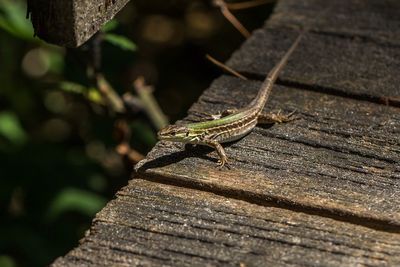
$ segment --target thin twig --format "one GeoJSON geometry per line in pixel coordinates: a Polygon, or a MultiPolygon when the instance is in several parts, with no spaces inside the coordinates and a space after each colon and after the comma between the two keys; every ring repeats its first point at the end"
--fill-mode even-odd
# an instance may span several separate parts
{"type": "Polygon", "coordinates": [[[244,9],[251,8],[262,5],[275,2],[278,0],[250,0],[250,1],[235,3],[226,3],[227,8],[230,10],[240,10],[244,9]]]}
{"type": "Polygon", "coordinates": [[[115,147],[116,152],[122,156],[126,157],[134,164],[135,164],[144,158],[144,155],[143,155],[137,151],[131,148],[130,144],[131,134],[131,130],[126,120],[125,119],[121,119],[115,122],[115,129],[118,133],[117,140],[118,138],[119,144],[115,147]]]}
{"type": "Polygon", "coordinates": [[[135,164],[146,157],[145,156],[130,147],[129,143],[124,142],[119,144],[118,144],[115,149],[118,154],[124,157],[126,157],[134,164],[135,164]]]}
{"type": "Polygon", "coordinates": [[[217,60],[208,54],[206,54],[206,58],[214,64],[226,71],[244,80],[249,80],[246,77],[234,70],[228,66],[217,60]]]}
{"type": "Polygon", "coordinates": [[[153,95],[153,88],[150,86],[145,84],[145,81],[143,77],[139,77],[134,81],[133,85],[142,103],[145,110],[155,126],[158,130],[168,125],[168,120],[166,116],[165,116],[153,95]]]}
{"type": "Polygon", "coordinates": [[[98,73],[95,77],[96,77],[96,81],[98,89],[109,104],[109,106],[112,110],[113,111],[119,113],[124,113],[126,110],[124,106],[123,102],[121,98],[107,81],[102,74],[98,73]]]}
{"type": "Polygon", "coordinates": [[[250,37],[250,33],[241,23],[229,10],[224,0],[214,0],[213,2],[215,6],[219,7],[223,15],[239,32],[246,38],[250,37]]]}
{"type": "MultiPolygon", "coordinates": [[[[103,34],[97,34],[92,43],[91,52],[92,52],[92,56],[87,67],[87,72],[88,76],[96,86],[101,94],[104,101],[107,106],[112,112],[124,115],[123,117],[128,117],[129,113],[135,113],[142,108],[140,104],[141,101],[133,96],[129,97],[121,97],[115,90],[102,74],[100,70],[101,68],[101,43],[103,40],[103,34]]],[[[118,145],[116,145],[115,150],[118,154],[127,159],[134,165],[145,157],[142,154],[130,147],[131,130],[127,121],[127,118],[116,120],[114,129],[117,134],[116,138],[118,141],[118,145]]]]}
{"type": "Polygon", "coordinates": [[[139,112],[144,110],[144,106],[141,100],[136,96],[134,96],[131,92],[127,92],[122,95],[122,99],[124,104],[126,108],[126,112],[129,114],[135,114],[139,112]]]}

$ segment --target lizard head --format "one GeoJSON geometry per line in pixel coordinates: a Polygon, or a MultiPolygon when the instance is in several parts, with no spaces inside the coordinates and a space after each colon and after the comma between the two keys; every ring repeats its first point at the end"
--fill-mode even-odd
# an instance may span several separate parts
{"type": "Polygon", "coordinates": [[[165,140],[177,142],[188,142],[192,141],[193,137],[192,135],[191,137],[191,133],[189,128],[185,126],[175,125],[170,125],[160,130],[157,135],[159,140],[165,140]]]}

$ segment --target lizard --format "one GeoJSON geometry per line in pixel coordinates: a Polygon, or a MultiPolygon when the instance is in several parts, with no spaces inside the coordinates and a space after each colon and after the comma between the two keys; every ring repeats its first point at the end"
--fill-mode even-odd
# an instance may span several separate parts
{"type": "Polygon", "coordinates": [[[280,60],[270,71],[261,86],[256,96],[246,107],[238,109],[228,109],[217,115],[213,115],[213,120],[209,120],[181,125],[170,125],[160,130],[157,134],[159,140],[164,140],[184,143],[205,145],[214,148],[217,152],[219,156],[218,164],[221,168],[226,164],[228,167],[228,158],[224,149],[221,144],[238,140],[248,134],[257,124],[266,123],[280,123],[289,121],[292,113],[286,116],[279,113],[273,114],[274,113],[263,114],[262,111],[268,99],[274,84],[280,73],[286,64],[289,58],[300,42],[306,31],[303,30],[298,36],[280,60]]]}

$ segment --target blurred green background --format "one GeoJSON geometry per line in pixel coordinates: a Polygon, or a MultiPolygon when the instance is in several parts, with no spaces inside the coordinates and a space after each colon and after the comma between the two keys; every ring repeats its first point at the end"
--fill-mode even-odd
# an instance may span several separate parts
{"type": "MultiPolygon", "coordinates": [[[[42,266],[51,263],[55,258],[63,255],[75,246],[88,228],[94,215],[112,198],[118,189],[127,184],[133,167],[131,162],[115,151],[119,142],[115,124],[119,119],[119,115],[112,112],[101,102],[101,96],[90,77],[90,66],[95,52],[101,60],[99,69],[119,95],[130,92],[134,95],[131,84],[138,76],[144,76],[147,82],[155,87],[154,94],[162,109],[171,122],[185,116],[187,110],[211,81],[220,75],[221,71],[205,59],[206,52],[223,61],[245,40],[209,1],[198,0],[190,1],[179,0],[169,1],[154,0],[148,1],[132,1],[104,29],[100,44],[98,36],[78,49],[66,49],[47,44],[34,37],[30,21],[26,19],[26,2],[21,0],[0,0],[0,266],[42,266]]],[[[129,145],[144,156],[156,142],[156,129],[144,112],[139,110],[130,114],[128,124],[132,134],[129,145]]],[[[273,7],[272,3],[235,13],[249,30],[261,27],[273,7]]]]}

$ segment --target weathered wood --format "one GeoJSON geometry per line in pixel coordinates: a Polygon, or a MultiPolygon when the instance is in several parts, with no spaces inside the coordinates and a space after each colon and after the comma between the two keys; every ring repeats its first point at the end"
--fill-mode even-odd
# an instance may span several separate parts
{"type": "MultiPolygon", "coordinates": [[[[333,1],[329,16],[312,28],[293,55],[273,91],[266,110],[289,112],[295,110],[299,119],[286,124],[258,127],[243,139],[225,146],[230,162],[231,169],[216,169],[217,154],[210,149],[200,146],[193,148],[161,141],[137,167],[136,177],[96,218],[90,230],[80,246],[55,262],[54,266],[100,265],[197,266],[400,266],[400,96],[398,72],[400,53],[396,24],[399,18],[393,18],[393,7],[400,5],[398,1],[339,0],[333,1]],[[359,16],[370,16],[371,21],[354,19],[359,16]],[[349,16],[359,8],[364,15],[349,16]]],[[[248,74],[253,80],[245,81],[229,76],[222,76],[213,83],[193,106],[184,122],[198,120],[206,114],[215,114],[228,108],[245,106],[255,96],[265,75],[279,59],[297,35],[299,25],[305,25],[326,6],[326,0],[281,1],[273,18],[264,29],[257,30],[229,62],[231,66],[248,74]]]]}
{"type": "Polygon", "coordinates": [[[399,1],[395,0],[364,0],[356,1],[338,0],[332,1],[310,0],[290,0],[278,2],[273,14],[268,21],[267,27],[274,28],[284,27],[297,28],[312,25],[313,31],[323,34],[332,35],[339,37],[352,39],[359,38],[387,46],[394,46],[398,47],[400,44],[400,17],[398,12],[400,5],[399,1]],[[315,14],[323,12],[328,8],[329,9],[327,14],[315,20],[315,14]]]}
{"type": "Polygon", "coordinates": [[[292,0],[280,2],[275,13],[263,29],[256,31],[237,53],[227,63],[233,68],[257,79],[263,79],[292,41],[298,34],[299,28],[310,27],[311,31],[302,42],[292,57],[291,61],[280,76],[280,82],[287,84],[294,83],[296,86],[311,90],[323,91],[332,94],[344,95],[385,104],[400,106],[400,77],[396,74],[400,64],[400,17],[397,12],[400,8],[400,2],[387,0],[357,1],[331,1],[328,5],[325,1],[315,0],[297,1],[292,0]],[[327,7],[329,12],[325,14],[327,7]]]}
{"type": "MultiPolygon", "coordinates": [[[[276,111],[281,110],[288,112],[295,110],[301,119],[288,123],[265,128],[258,127],[245,138],[227,147],[226,151],[230,160],[231,169],[218,170],[215,165],[217,155],[210,149],[198,147],[184,150],[181,145],[162,142],[136,168],[146,176],[161,177],[190,186],[194,186],[227,195],[238,195],[247,201],[264,203],[272,202],[289,205],[301,209],[310,209],[362,218],[366,224],[369,220],[395,225],[400,229],[400,198],[395,197],[400,195],[400,114],[397,108],[309,91],[275,85],[268,108],[276,111]]],[[[254,97],[261,83],[253,81],[245,81],[225,76],[215,81],[192,108],[190,114],[216,113],[227,108],[244,106],[254,97]]],[[[197,120],[194,115],[190,119],[197,120]]]]}
{"type": "Polygon", "coordinates": [[[71,47],[78,47],[86,41],[101,28],[102,25],[114,17],[113,16],[121,10],[129,0],[103,0],[99,1],[89,0],[59,0],[55,1],[39,0],[28,0],[28,14],[30,14],[31,20],[37,36],[48,42],[62,46],[71,47]]]}
{"type": "Polygon", "coordinates": [[[58,259],[52,266],[211,266],[394,266],[400,263],[400,235],[387,233],[327,218],[288,211],[284,209],[272,207],[265,207],[238,200],[230,199],[210,193],[135,179],[118,194],[118,198],[110,203],[98,214],[89,234],[78,247],[63,258],[58,259]]]}
{"type": "MultiPolygon", "coordinates": [[[[400,106],[400,76],[396,74],[400,64],[400,51],[398,47],[389,47],[365,40],[345,38],[317,33],[311,33],[306,36],[292,56],[289,63],[280,76],[280,83],[290,84],[307,89],[348,96],[380,103],[400,106]]],[[[254,33],[249,41],[245,43],[240,51],[236,52],[228,63],[234,69],[261,80],[280,57],[298,34],[297,30],[283,29],[268,29],[260,30],[254,33]]]]}

